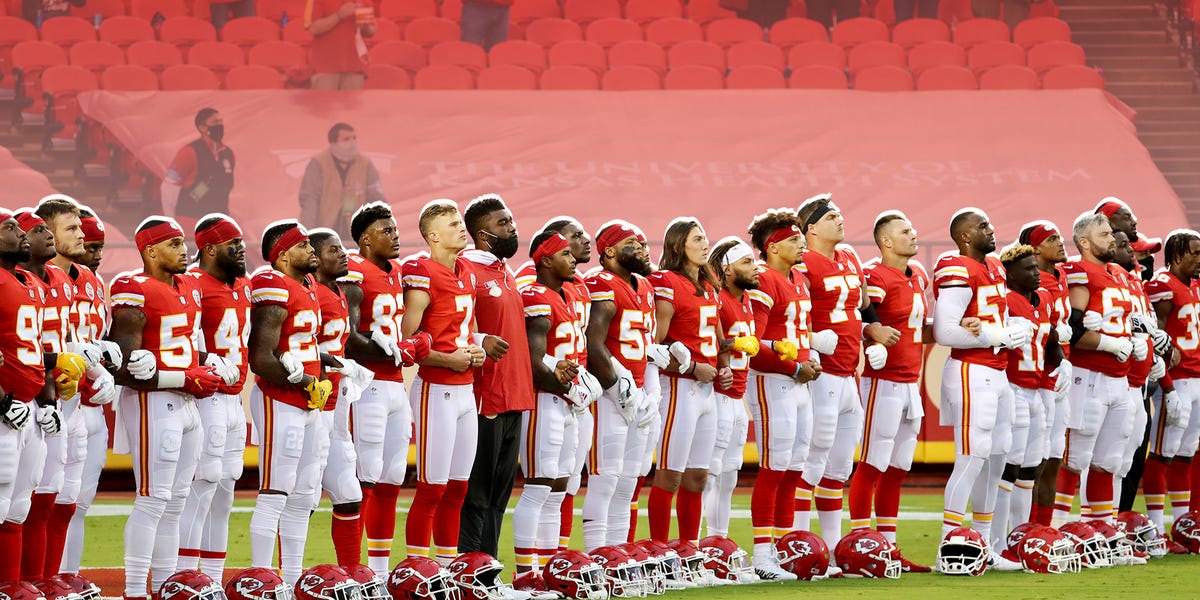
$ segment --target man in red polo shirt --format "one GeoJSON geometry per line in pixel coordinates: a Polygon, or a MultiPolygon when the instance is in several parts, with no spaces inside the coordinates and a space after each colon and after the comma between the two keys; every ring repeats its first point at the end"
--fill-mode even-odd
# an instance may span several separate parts
{"type": "Polygon", "coordinates": [[[325,90],[362,89],[364,81],[365,58],[367,51],[363,38],[374,36],[376,29],[373,12],[364,9],[370,8],[370,3],[339,0],[307,0],[304,22],[306,28],[314,37],[312,42],[310,64],[314,70],[311,80],[311,89],[325,90]]]}

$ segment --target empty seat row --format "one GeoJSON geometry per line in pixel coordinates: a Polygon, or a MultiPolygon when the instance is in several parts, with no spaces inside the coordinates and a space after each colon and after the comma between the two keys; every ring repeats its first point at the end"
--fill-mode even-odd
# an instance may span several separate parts
{"type": "Polygon", "coordinates": [[[283,41],[265,42],[254,46],[247,52],[232,44],[221,42],[201,42],[190,48],[186,55],[173,45],[157,41],[143,41],[134,43],[124,50],[112,43],[96,41],[80,42],[67,51],[56,45],[47,42],[32,41],[18,43],[12,50],[12,66],[23,70],[28,78],[53,66],[69,64],[86,68],[98,74],[108,67],[129,63],[161,71],[166,67],[186,62],[224,71],[243,65],[256,65],[270,67],[280,71],[305,67],[308,61],[306,51],[299,45],[283,41]]]}

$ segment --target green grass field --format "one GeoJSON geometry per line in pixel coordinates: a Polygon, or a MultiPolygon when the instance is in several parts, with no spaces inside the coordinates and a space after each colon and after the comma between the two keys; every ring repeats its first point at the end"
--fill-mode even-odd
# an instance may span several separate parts
{"type": "MultiPolygon", "coordinates": [[[[1169,556],[1140,567],[1119,567],[1058,576],[990,572],[979,578],[946,577],[936,574],[904,575],[899,581],[848,579],[814,582],[780,583],[673,592],[671,596],[719,600],[750,597],[767,592],[772,595],[819,593],[822,599],[857,598],[887,594],[897,598],[1003,598],[1009,600],[1044,598],[1062,599],[1119,598],[1200,597],[1195,587],[1200,580],[1200,556],[1169,556]]],[[[941,495],[916,493],[904,495],[898,542],[910,559],[928,565],[933,561],[940,532],[941,495]],[[917,513],[906,520],[904,512],[917,513]]],[[[131,503],[98,502],[87,521],[88,554],[84,557],[84,567],[111,567],[121,565],[125,518],[122,509],[131,503]]],[[[248,527],[253,500],[239,500],[231,521],[228,566],[249,565],[248,527]]],[[[333,563],[334,555],[329,536],[330,514],[327,501],[312,519],[305,564],[333,563]]],[[[734,498],[734,518],[731,525],[732,537],[750,551],[749,494],[737,494],[734,498]]],[[[513,556],[511,537],[506,529],[500,543],[501,557],[510,576],[513,556]]],[[[403,555],[403,520],[399,521],[397,531],[398,541],[393,544],[393,563],[403,555]]],[[[571,547],[582,548],[578,515],[571,547]]],[[[409,499],[401,498],[401,515],[406,511],[409,499]]],[[[648,530],[644,517],[638,531],[643,534],[648,530]]]]}

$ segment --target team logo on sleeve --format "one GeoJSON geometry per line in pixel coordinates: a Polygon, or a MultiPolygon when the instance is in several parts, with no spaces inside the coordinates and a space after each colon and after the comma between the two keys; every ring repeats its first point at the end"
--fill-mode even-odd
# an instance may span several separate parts
{"type": "Polygon", "coordinates": [[[93,299],[95,295],[94,287],[91,282],[88,282],[85,287],[86,294],[89,299],[93,299]]]}
{"type": "Polygon", "coordinates": [[[199,305],[201,304],[201,295],[199,291],[200,290],[192,290],[192,296],[196,304],[199,305]]]}

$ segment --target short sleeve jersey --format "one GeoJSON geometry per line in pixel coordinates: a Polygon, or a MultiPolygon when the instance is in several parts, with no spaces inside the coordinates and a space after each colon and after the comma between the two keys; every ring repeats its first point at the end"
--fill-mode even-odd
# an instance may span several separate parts
{"type": "MultiPolygon", "coordinates": [[[[403,264],[403,285],[405,291],[417,290],[429,293],[430,301],[423,314],[419,329],[432,335],[432,350],[444,353],[452,353],[471,344],[471,328],[474,321],[475,284],[470,266],[465,263],[466,259],[458,257],[453,270],[427,257],[420,257],[403,264]]],[[[450,385],[473,385],[474,375],[471,369],[459,373],[447,368],[421,365],[417,373],[426,382],[450,385]]]]}
{"type": "Polygon", "coordinates": [[[646,345],[649,335],[653,333],[653,304],[652,289],[646,280],[634,275],[632,285],[610,271],[602,270],[585,279],[585,286],[589,294],[589,305],[600,302],[613,302],[615,310],[605,340],[605,346],[611,355],[630,371],[639,387],[643,385],[646,366],[646,345]]]}
{"type": "MultiPolygon", "coordinates": [[[[275,350],[279,353],[288,352],[303,363],[305,374],[319,378],[321,369],[317,336],[321,321],[321,311],[315,292],[316,282],[306,274],[304,283],[273,269],[262,269],[251,277],[252,293],[251,299],[254,307],[279,306],[286,310],[287,314],[280,328],[279,340],[275,350]]],[[[266,397],[303,409],[308,410],[308,394],[298,385],[274,382],[257,376],[256,383],[266,397]]]]}
{"type": "MultiPolygon", "coordinates": [[[[986,325],[1004,327],[1007,310],[1006,273],[998,258],[988,255],[982,263],[969,257],[948,252],[940,257],[935,267],[933,278],[935,299],[943,288],[956,287],[970,287],[972,297],[965,310],[964,317],[977,318],[986,325]]],[[[951,348],[950,357],[969,363],[976,364],[1002,371],[1007,368],[1007,357],[1003,351],[997,352],[992,348],[951,348]]]]}
{"type": "MultiPolygon", "coordinates": [[[[1105,266],[1082,260],[1075,260],[1064,264],[1068,288],[1085,288],[1089,294],[1089,301],[1084,311],[1094,311],[1106,317],[1099,333],[1113,337],[1126,338],[1132,337],[1128,325],[1133,305],[1128,288],[1105,266]]],[[[1083,349],[1077,346],[1072,349],[1071,361],[1074,366],[1113,377],[1126,377],[1130,369],[1130,361],[1121,362],[1111,353],[1094,349],[1083,349]]]]}
{"type": "Polygon", "coordinates": [[[239,380],[232,385],[222,384],[218,388],[219,393],[240,395],[249,369],[248,346],[250,327],[251,299],[250,279],[243,277],[236,278],[230,286],[198,268],[193,268],[189,272],[201,294],[201,337],[204,351],[217,354],[232,362],[240,371],[239,380]]]}
{"type": "Polygon", "coordinates": [[[74,303],[71,316],[71,327],[75,339],[81,341],[92,341],[101,339],[106,331],[108,316],[108,309],[103,281],[93,272],[85,266],[76,264],[72,268],[74,292],[74,303]]]}
{"type": "MultiPolygon", "coordinates": [[[[378,331],[398,342],[402,340],[401,323],[404,311],[402,272],[399,262],[391,260],[386,263],[390,269],[386,271],[359,254],[351,254],[348,258],[348,273],[338,281],[357,286],[362,290],[359,321],[357,331],[370,339],[371,331],[378,331]]],[[[389,359],[384,361],[361,361],[364,366],[374,372],[379,381],[403,382],[402,368],[389,359]]]]}
{"type": "Polygon", "coordinates": [[[1172,309],[1167,317],[1164,330],[1171,338],[1181,357],[1179,364],[1169,369],[1169,373],[1173,379],[1180,379],[1200,377],[1200,311],[1200,301],[1192,288],[1167,270],[1162,270],[1145,286],[1150,303],[1172,302],[1172,309]]]}
{"type": "MultiPolygon", "coordinates": [[[[579,364],[581,360],[580,340],[584,338],[584,332],[580,328],[581,320],[575,312],[574,291],[564,284],[561,294],[535,282],[521,291],[525,318],[547,318],[550,323],[550,328],[546,336],[545,348],[546,354],[558,360],[569,360],[579,364]]],[[[541,357],[531,357],[531,361],[540,361],[541,357]]]]}
{"type": "MultiPolygon", "coordinates": [[[[753,309],[749,294],[744,293],[741,301],[727,290],[722,289],[719,294],[720,305],[719,310],[720,321],[725,338],[755,336],[755,322],[753,309]]],[[[716,390],[729,398],[740,399],[745,393],[750,357],[742,352],[730,350],[729,367],[733,374],[733,384],[726,390],[716,383],[716,390]]]]}
{"type": "Polygon", "coordinates": [[[0,368],[3,378],[3,388],[19,401],[32,401],[45,385],[44,357],[41,341],[41,309],[43,301],[43,288],[33,282],[37,278],[26,271],[18,269],[14,272],[0,268],[0,353],[3,357],[3,364],[0,368]]]}
{"type": "MultiPolygon", "coordinates": [[[[563,283],[564,292],[569,289],[579,323],[579,330],[585,332],[587,327],[591,301],[589,289],[585,282],[585,277],[577,272],[574,281],[568,281],[563,283]]],[[[526,261],[516,272],[514,276],[518,289],[522,291],[531,285],[536,284],[537,274],[532,262],[526,261]]],[[[586,351],[586,339],[580,339],[579,353],[580,365],[585,367],[587,358],[586,351]]]]}
{"type": "Polygon", "coordinates": [[[916,383],[920,377],[922,361],[924,326],[929,310],[926,294],[929,284],[929,278],[925,269],[918,261],[910,260],[906,270],[902,271],[878,262],[869,262],[864,268],[867,298],[874,305],[881,324],[894,328],[900,332],[900,340],[887,349],[887,361],[882,369],[875,369],[868,363],[864,367],[862,376],[902,383],[916,383]]]}
{"type": "MultiPolygon", "coordinates": [[[[319,283],[314,287],[321,313],[321,326],[317,336],[319,351],[335,357],[344,357],[346,342],[349,336],[349,317],[348,306],[344,295],[340,289],[335,290],[319,283]]],[[[333,391],[323,410],[328,412],[336,408],[341,373],[328,372],[327,377],[333,384],[333,391]]]]}
{"type": "MultiPolygon", "coordinates": [[[[688,348],[695,363],[716,367],[718,353],[719,303],[716,289],[706,283],[702,284],[702,294],[698,295],[694,284],[686,277],[672,271],[660,270],[650,275],[649,280],[654,289],[656,302],[670,303],[675,309],[664,339],[670,342],[679,341],[688,348]]],[[[673,373],[664,370],[660,372],[666,376],[693,379],[693,375],[673,373]]]]}
{"type": "Polygon", "coordinates": [[[71,340],[71,314],[74,304],[74,283],[64,271],[52,263],[47,263],[45,266],[46,280],[41,279],[34,275],[32,277],[33,282],[43,288],[45,301],[42,310],[42,332],[41,337],[44,351],[50,353],[64,352],[66,343],[71,340]]]}
{"type": "Polygon", "coordinates": [[[773,341],[791,340],[798,345],[797,361],[783,361],[769,348],[762,348],[758,354],[750,359],[750,368],[761,373],[773,373],[791,376],[796,372],[798,364],[811,358],[809,327],[811,304],[806,283],[801,277],[794,277],[792,273],[785,275],[760,263],[759,270],[759,288],[745,292],[750,299],[755,321],[755,330],[760,340],[773,341]]]}
{"type": "Polygon", "coordinates": [[[185,370],[198,366],[199,333],[201,309],[201,292],[195,285],[194,278],[184,275],[174,275],[170,285],[140,272],[118,277],[112,284],[110,292],[113,311],[125,307],[141,310],[145,317],[140,349],[145,349],[156,356],[158,370],[185,370]]]}
{"type": "Polygon", "coordinates": [[[1051,329],[1050,317],[1052,308],[1049,293],[1042,290],[1035,291],[1036,304],[1026,297],[1016,292],[1009,290],[1007,297],[1007,304],[1010,317],[1021,317],[1034,324],[1034,331],[1029,341],[1019,349],[1014,349],[1007,352],[1008,360],[1007,372],[1009,383],[1027,389],[1042,389],[1045,378],[1045,350],[1051,329]]]}
{"type": "Polygon", "coordinates": [[[861,358],[862,322],[859,309],[862,298],[862,268],[856,256],[849,248],[837,247],[832,260],[815,251],[807,250],[803,252],[803,262],[793,269],[807,276],[812,302],[811,320],[813,331],[834,330],[839,338],[833,355],[821,357],[823,372],[842,377],[855,375],[861,358]]]}

